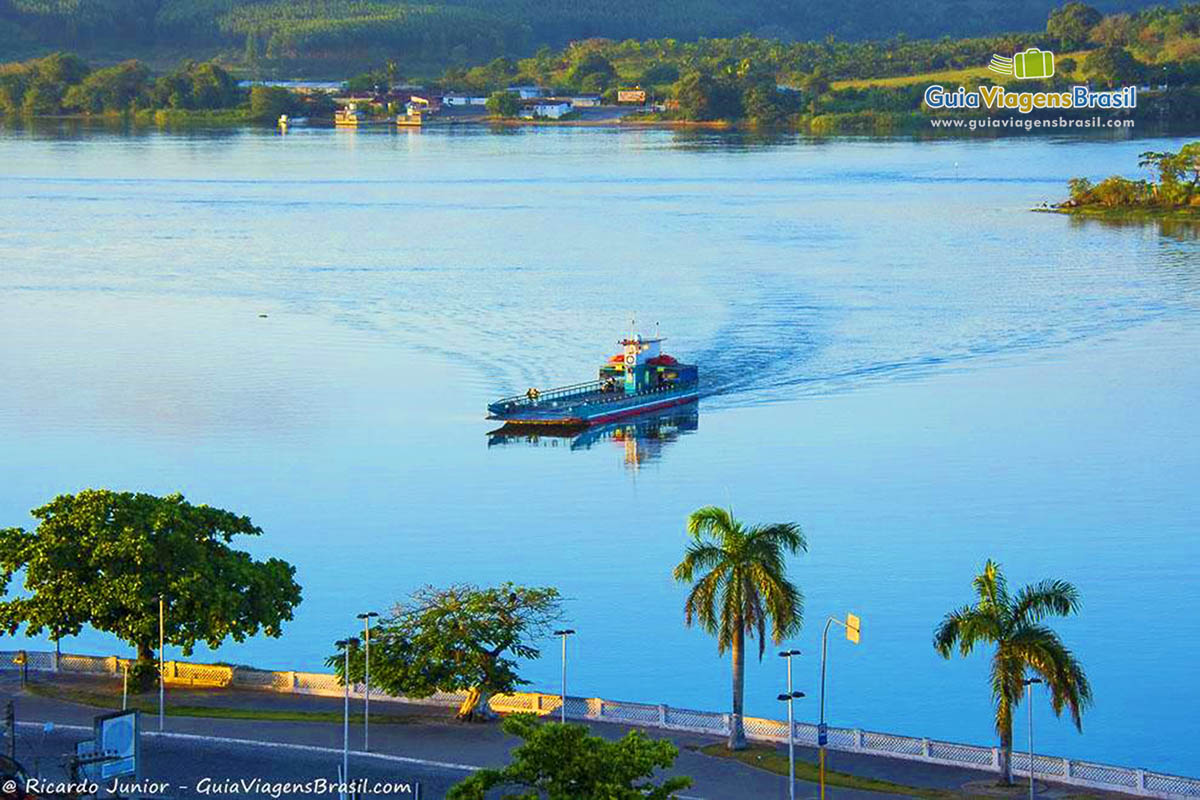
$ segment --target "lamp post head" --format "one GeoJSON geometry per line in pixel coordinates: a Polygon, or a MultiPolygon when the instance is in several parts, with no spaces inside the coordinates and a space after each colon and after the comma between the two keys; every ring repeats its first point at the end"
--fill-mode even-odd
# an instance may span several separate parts
{"type": "Polygon", "coordinates": [[[562,629],[553,631],[553,635],[558,636],[563,636],[572,635],[577,632],[573,629],[562,629]]]}
{"type": "Polygon", "coordinates": [[[786,693],[782,693],[777,696],[777,700],[782,701],[788,701],[792,699],[790,695],[786,693]]]}
{"type": "Polygon", "coordinates": [[[806,696],[804,692],[797,691],[792,692],[792,697],[798,699],[804,698],[806,696]]]}
{"type": "Polygon", "coordinates": [[[801,655],[801,650],[786,650],[778,653],[779,657],[789,658],[793,656],[797,656],[801,655]]]}
{"type": "Polygon", "coordinates": [[[1033,678],[1029,679],[1023,680],[1023,684],[1027,686],[1044,683],[1041,678],[1033,678]]]}
{"type": "Polygon", "coordinates": [[[355,636],[350,638],[338,641],[335,646],[341,649],[351,649],[355,647],[359,644],[359,639],[355,636]]]}
{"type": "Polygon", "coordinates": [[[357,614],[357,618],[365,620],[377,617],[380,615],[376,612],[371,611],[357,614]]]}

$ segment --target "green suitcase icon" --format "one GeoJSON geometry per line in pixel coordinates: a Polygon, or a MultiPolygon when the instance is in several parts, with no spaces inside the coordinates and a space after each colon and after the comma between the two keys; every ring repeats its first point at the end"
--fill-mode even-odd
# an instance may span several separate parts
{"type": "Polygon", "coordinates": [[[1054,53],[1035,48],[1031,48],[1026,51],[1014,54],[1014,76],[1019,79],[1026,79],[1047,78],[1054,75],[1054,53]]]}

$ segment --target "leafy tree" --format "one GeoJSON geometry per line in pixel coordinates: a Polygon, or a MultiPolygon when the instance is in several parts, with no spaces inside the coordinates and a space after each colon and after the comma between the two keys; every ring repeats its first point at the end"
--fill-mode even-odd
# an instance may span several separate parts
{"type": "Polygon", "coordinates": [[[256,536],[262,533],[247,517],[204,505],[193,506],[177,493],[161,498],[147,494],[88,489],[73,495],[61,495],[31,513],[41,521],[33,532],[11,527],[0,532],[0,625],[12,635],[23,625],[29,637],[48,629],[55,637],[78,634],[84,625],[113,634],[136,648],[137,662],[132,675],[143,689],[154,677],[154,650],[159,638],[159,597],[165,602],[165,641],[189,654],[198,641],[217,648],[227,637],[239,642],[261,631],[276,638],[302,597],[292,566],[279,559],[256,561],[246,552],[229,547],[235,536],[256,536]],[[8,583],[18,570],[24,570],[25,596],[7,597],[8,583]]]}
{"type": "Polygon", "coordinates": [[[780,91],[773,80],[761,80],[750,83],[743,93],[742,104],[747,118],[757,125],[777,125],[784,121],[788,115],[796,111],[795,93],[780,91]]]}
{"type": "Polygon", "coordinates": [[[1195,196],[1200,183],[1200,142],[1192,142],[1182,147],[1178,153],[1149,151],[1140,154],[1139,167],[1154,167],[1159,173],[1159,194],[1167,204],[1187,203],[1195,196]]]}
{"type": "Polygon", "coordinates": [[[639,81],[640,85],[649,87],[659,85],[672,84],[679,80],[680,74],[678,67],[673,64],[664,62],[656,62],[644,70],[639,81]]]}
{"type": "Polygon", "coordinates": [[[823,69],[817,68],[803,78],[801,85],[804,91],[808,95],[810,113],[814,115],[817,113],[818,103],[821,97],[828,93],[830,87],[830,83],[823,69]]]}
{"type": "Polygon", "coordinates": [[[1144,72],[1143,65],[1132,56],[1127,49],[1120,47],[1103,47],[1092,52],[1085,58],[1085,68],[1092,77],[1105,86],[1110,88],[1120,84],[1134,83],[1140,80],[1144,72]]]}
{"type": "Polygon", "coordinates": [[[686,625],[697,622],[708,632],[717,636],[718,652],[731,651],[733,682],[730,749],[744,749],[743,710],[745,636],[758,637],[760,661],[766,646],[768,620],[771,626],[771,638],[777,644],[800,630],[803,623],[803,594],[786,576],[785,556],[807,550],[805,538],[799,526],[793,523],[748,526],[733,517],[731,511],[708,505],[694,512],[688,517],[688,531],[693,540],[673,574],[676,581],[693,583],[684,606],[686,625]]]}
{"type": "Polygon", "coordinates": [[[1047,32],[1058,40],[1063,48],[1076,49],[1084,45],[1092,28],[1098,24],[1102,18],[1101,13],[1094,8],[1081,2],[1073,1],[1053,10],[1048,17],[1046,28],[1047,32]]]}
{"type": "Polygon", "coordinates": [[[672,776],[655,785],[651,780],[656,770],[671,768],[679,751],[670,741],[651,739],[639,731],[632,731],[615,741],[592,735],[586,725],[540,723],[531,715],[514,715],[505,718],[501,725],[503,731],[524,741],[511,752],[511,763],[502,769],[483,769],[451,788],[447,800],[484,800],[492,789],[513,787],[520,793],[502,795],[515,800],[667,800],[692,784],[687,776],[672,776]]]}
{"type": "Polygon", "coordinates": [[[1056,716],[1068,708],[1076,728],[1081,730],[1081,713],[1091,702],[1091,689],[1081,664],[1056,633],[1043,623],[1048,616],[1067,616],[1079,611],[1080,598],[1074,586],[1062,580],[1048,580],[1026,586],[1012,595],[999,565],[989,559],[973,582],[977,598],[973,605],[966,605],[947,614],[934,631],[934,648],[947,660],[956,646],[962,656],[969,655],[977,644],[990,644],[995,646],[990,675],[995,711],[995,727],[1001,743],[1001,772],[1005,783],[1012,784],[1012,766],[1011,761],[1013,712],[1021,703],[1026,674],[1031,671],[1042,679],[1051,693],[1051,704],[1056,716]]]}
{"type": "Polygon", "coordinates": [[[520,109],[520,98],[516,93],[505,91],[495,91],[488,97],[485,106],[489,113],[495,116],[511,118],[516,116],[520,109]]]}
{"type": "Polygon", "coordinates": [[[574,86],[579,86],[585,77],[600,75],[606,84],[617,76],[616,70],[609,58],[597,50],[588,49],[573,64],[567,74],[567,81],[574,86]]]}
{"type": "Polygon", "coordinates": [[[293,94],[285,88],[259,85],[251,87],[250,96],[251,115],[257,120],[265,122],[275,122],[282,114],[292,114],[296,104],[293,94]]]}
{"type": "MultiPolygon", "coordinates": [[[[460,719],[490,718],[494,715],[488,704],[491,694],[508,693],[527,683],[517,672],[517,659],[535,659],[541,655],[534,642],[547,635],[561,614],[558,590],[549,587],[531,588],[507,583],[492,589],[460,584],[443,589],[427,586],[415,592],[407,602],[398,604],[372,631],[371,677],[373,684],[393,694],[423,698],[439,691],[467,691],[467,696],[457,712],[460,719]]],[[[351,652],[350,680],[362,680],[365,660],[360,651],[351,652]]],[[[335,653],[326,660],[344,680],[344,656],[335,653]]]]}
{"type": "Polygon", "coordinates": [[[739,119],[743,114],[740,95],[737,87],[726,78],[718,78],[710,74],[697,71],[692,71],[680,78],[673,88],[674,96],[679,105],[679,110],[685,119],[700,121],[728,119],[739,119]]]}
{"type": "Polygon", "coordinates": [[[140,61],[130,60],[114,66],[100,69],[90,73],[82,81],[68,89],[63,100],[64,107],[87,113],[126,111],[146,94],[149,83],[150,72],[140,61]]]}

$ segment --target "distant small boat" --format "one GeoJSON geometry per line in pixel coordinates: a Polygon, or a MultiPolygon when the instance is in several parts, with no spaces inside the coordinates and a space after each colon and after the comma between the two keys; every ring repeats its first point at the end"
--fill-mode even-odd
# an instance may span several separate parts
{"type": "Polygon", "coordinates": [[[488,418],[523,425],[547,425],[569,427],[586,427],[697,401],[699,394],[698,366],[681,363],[661,350],[662,338],[644,338],[639,334],[619,341],[623,349],[600,367],[597,381],[544,390],[530,388],[525,394],[498,400],[488,405],[488,418]]]}
{"type": "Polygon", "coordinates": [[[367,117],[365,113],[359,110],[354,104],[350,104],[347,108],[335,110],[334,121],[335,127],[357,127],[367,121],[367,117]]]}

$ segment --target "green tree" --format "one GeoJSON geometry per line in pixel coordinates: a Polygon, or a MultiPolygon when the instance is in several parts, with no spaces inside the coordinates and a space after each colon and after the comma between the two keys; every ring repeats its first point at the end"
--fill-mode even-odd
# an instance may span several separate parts
{"type": "MultiPolygon", "coordinates": [[[[494,715],[488,704],[491,694],[514,692],[518,686],[529,683],[517,674],[517,659],[535,659],[541,655],[534,643],[545,636],[561,615],[559,593],[551,587],[529,588],[507,583],[490,589],[461,584],[442,589],[428,586],[416,591],[407,602],[398,604],[372,631],[371,677],[373,684],[393,694],[424,698],[438,691],[467,691],[467,696],[457,712],[460,719],[490,718],[494,715]]],[[[361,652],[351,652],[351,680],[362,680],[365,663],[361,652]]],[[[343,677],[345,657],[334,653],[326,662],[343,677]]]]}
{"type": "Polygon", "coordinates": [[[63,104],[66,108],[87,113],[126,111],[148,92],[150,71],[140,61],[130,60],[114,66],[96,70],[87,75],[82,82],[70,87],[64,96],[63,104]]]}
{"type": "Polygon", "coordinates": [[[1090,31],[1102,20],[1103,15],[1094,8],[1081,2],[1069,2],[1061,7],[1053,10],[1049,15],[1046,27],[1047,33],[1056,38],[1064,49],[1076,49],[1086,45],[1090,31]]]}
{"type": "Polygon", "coordinates": [[[1004,783],[1012,784],[1011,758],[1013,714],[1021,701],[1027,672],[1032,672],[1041,678],[1051,692],[1051,704],[1056,716],[1068,708],[1076,728],[1081,730],[1081,712],[1091,703],[1091,690],[1081,664],[1056,633],[1043,623],[1048,616],[1066,616],[1076,613],[1080,606],[1080,598],[1074,586],[1062,580],[1048,580],[1026,586],[1012,595],[999,565],[989,559],[973,582],[977,600],[947,614],[935,630],[933,644],[938,653],[948,660],[956,646],[962,656],[969,655],[978,643],[994,645],[990,677],[995,708],[995,726],[1001,745],[1001,770],[1004,783]]]}
{"type": "Polygon", "coordinates": [[[1139,158],[1139,166],[1156,168],[1160,180],[1155,190],[1162,203],[1170,205],[1190,203],[1200,185],[1200,142],[1192,142],[1182,147],[1178,152],[1160,151],[1144,151],[1139,158]]]}
{"type": "Polygon", "coordinates": [[[607,83],[616,78],[617,72],[610,59],[598,50],[588,49],[571,65],[566,77],[568,82],[573,86],[579,86],[585,77],[600,74],[607,83]]]}
{"type": "Polygon", "coordinates": [[[1088,54],[1085,60],[1085,69],[1092,78],[1109,88],[1122,84],[1139,82],[1144,72],[1144,67],[1127,49],[1120,47],[1102,47],[1088,54]]]}
{"type": "Polygon", "coordinates": [[[736,85],[725,78],[718,78],[708,73],[697,71],[691,71],[679,79],[673,87],[673,94],[679,106],[679,111],[686,119],[699,121],[740,119],[743,114],[740,93],[736,85]]]}
{"type": "Polygon", "coordinates": [[[532,715],[514,715],[505,718],[501,725],[503,731],[524,741],[512,751],[510,764],[500,769],[482,769],[450,789],[446,800],[484,800],[494,788],[514,788],[521,793],[502,795],[517,800],[667,800],[692,784],[687,776],[673,776],[656,785],[652,780],[655,770],[671,768],[679,751],[670,741],[652,739],[639,731],[630,731],[621,739],[609,740],[594,735],[583,725],[538,722],[532,715]]]}
{"type": "Polygon", "coordinates": [[[246,517],[204,505],[193,506],[178,494],[160,498],[147,494],[88,489],[73,495],[62,495],[31,512],[40,522],[33,532],[14,527],[0,531],[0,625],[12,635],[23,625],[29,637],[48,629],[54,636],[77,635],[84,625],[113,634],[136,648],[135,682],[143,688],[154,679],[153,653],[159,637],[159,597],[165,602],[165,641],[189,654],[198,641],[217,648],[227,637],[239,642],[261,631],[276,638],[302,597],[291,565],[279,559],[256,561],[246,552],[229,547],[235,536],[258,536],[262,532],[246,517]],[[11,577],[24,569],[24,596],[7,597],[11,577]]]}
{"type": "Polygon", "coordinates": [[[673,64],[664,62],[656,62],[644,70],[640,79],[640,85],[648,87],[650,86],[672,84],[680,78],[679,68],[673,64]]]}
{"type": "Polygon", "coordinates": [[[485,106],[489,113],[495,116],[510,118],[516,116],[520,109],[520,98],[516,93],[505,91],[495,91],[488,97],[485,106]]]}
{"type": "Polygon", "coordinates": [[[732,709],[729,749],[743,749],[745,745],[743,722],[745,635],[758,638],[761,661],[767,641],[766,625],[770,623],[772,640],[777,644],[800,631],[803,623],[803,594],[786,576],[785,556],[807,550],[805,538],[799,526],[793,523],[748,526],[733,517],[731,511],[708,505],[689,515],[687,526],[693,541],[673,573],[676,581],[693,583],[684,606],[686,625],[696,622],[717,638],[719,654],[730,650],[732,658],[732,709]]]}
{"type": "Polygon", "coordinates": [[[809,99],[809,110],[811,115],[816,115],[819,101],[830,89],[830,83],[823,69],[817,68],[803,78],[800,85],[809,99]]]}
{"type": "Polygon", "coordinates": [[[250,100],[251,114],[254,119],[264,122],[275,122],[282,114],[292,114],[297,104],[294,96],[287,88],[257,85],[250,90],[250,100]]]}

